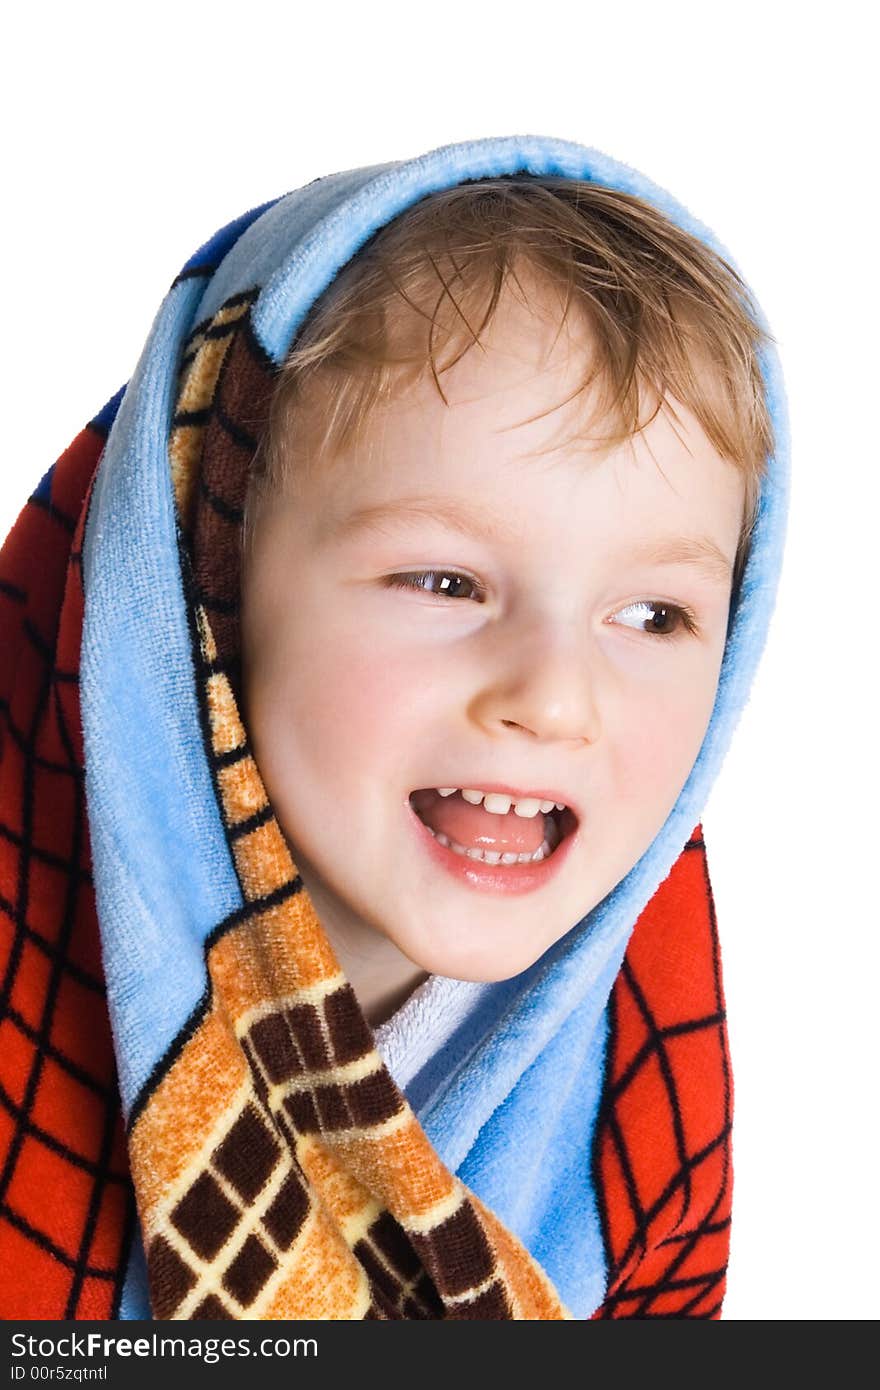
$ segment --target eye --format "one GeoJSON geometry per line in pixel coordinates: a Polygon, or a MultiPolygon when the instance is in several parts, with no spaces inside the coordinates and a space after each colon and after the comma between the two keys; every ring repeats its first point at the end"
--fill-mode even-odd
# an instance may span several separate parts
{"type": "Polygon", "coordinates": [[[634,626],[649,634],[667,638],[679,637],[684,630],[694,635],[697,631],[697,625],[693,614],[687,609],[681,606],[653,600],[642,600],[624,607],[611,621],[626,626],[634,626]],[[620,614],[633,616],[633,622],[622,621],[620,614]]]}
{"type": "Polygon", "coordinates": [[[483,603],[485,596],[485,592],[476,580],[454,571],[429,570],[428,571],[389,575],[385,577],[384,582],[388,587],[418,590],[436,595],[443,598],[471,598],[483,603]]]}

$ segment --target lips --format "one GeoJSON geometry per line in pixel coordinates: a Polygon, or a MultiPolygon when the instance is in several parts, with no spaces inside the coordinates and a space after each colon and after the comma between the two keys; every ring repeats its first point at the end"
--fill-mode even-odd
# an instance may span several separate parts
{"type": "MultiPolygon", "coordinates": [[[[438,836],[418,814],[411,798],[408,803],[409,821],[421,850],[444,876],[480,895],[516,898],[538,893],[563,873],[579,837],[573,832],[577,826],[577,817],[569,809],[558,814],[564,837],[556,843],[555,830],[553,836],[554,846],[548,854],[539,849],[536,856],[516,857],[516,862],[510,862],[512,856],[476,849],[465,850],[460,846],[456,847],[443,835],[438,836]]],[[[537,829],[550,817],[542,814],[532,829],[537,829]]],[[[436,789],[420,789],[429,792],[436,802],[439,797],[436,789]]]]}
{"type": "Polygon", "coordinates": [[[478,793],[465,793],[447,788],[421,788],[410,794],[410,806],[423,824],[439,837],[442,844],[450,843],[463,853],[467,850],[486,852],[493,863],[503,856],[503,863],[523,862],[537,851],[540,857],[550,857],[561,841],[577,829],[577,815],[569,807],[559,810],[553,797],[540,797],[498,792],[485,788],[486,796],[481,802],[478,793]]]}

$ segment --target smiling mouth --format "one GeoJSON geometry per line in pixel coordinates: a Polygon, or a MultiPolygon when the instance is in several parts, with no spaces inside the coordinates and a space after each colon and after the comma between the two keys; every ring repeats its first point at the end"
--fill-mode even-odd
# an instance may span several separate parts
{"type": "Polygon", "coordinates": [[[577,828],[578,819],[570,807],[526,798],[515,801],[509,797],[491,793],[477,802],[478,793],[463,794],[461,789],[422,788],[411,793],[408,801],[416,815],[438,842],[456,854],[493,865],[535,864],[551,857],[561,842],[577,828]]]}

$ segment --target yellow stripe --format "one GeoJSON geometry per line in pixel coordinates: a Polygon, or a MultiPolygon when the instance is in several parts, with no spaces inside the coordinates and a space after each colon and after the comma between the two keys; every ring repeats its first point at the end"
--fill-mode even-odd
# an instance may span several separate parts
{"type": "Polygon", "coordinates": [[[219,769],[217,776],[218,784],[222,798],[227,824],[234,826],[265,808],[269,803],[255,764],[251,755],[244,755],[232,765],[219,769]]]}
{"type": "Polygon", "coordinates": [[[191,364],[178,399],[175,413],[204,410],[212,404],[218,377],[234,335],[204,340],[191,364]]]}
{"type": "Polygon", "coordinates": [[[202,605],[196,605],[196,618],[201,652],[204,660],[209,663],[216,661],[218,654],[216,644],[207,614],[202,605]]]}
{"type": "Polygon", "coordinates": [[[221,672],[210,675],[206,682],[206,693],[211,726],[213,751],[218,755],[223,755],[245,744],[246,737],[231,687],[225,674],[221,672]]]}
{"type": "Polygon", "coordinates": [[[486,1280],[463,1293],[457,1295],[443,1294],[444,1303],[455,1306],[459,1306],[472,1303],[486,1292],[494,1285],[503,1283],[494,1271],[486,1280]]]}
{"type": "Polygon", "coordinates": [[[285,841],[276,821],[272,819],[233,842],[233,854],[239,879],[246,898],[251,901],[264,897],[293,881],[296,876],[296,869],[285,841]]]}
{"type": "Polygon", "coordinates": [[[182,528],[187,532],[192,526],[198,466],[202,447],[203,427],[191,425],[175,428],[169,440],[169,461],[177,511],[182,528]]]}
{"type": "Polygon", "coordinates": [[[447,1220],[458,1211],[468,1196],[461,1186],[457,1185],[451,1192],[426,1210],[410,1217],[401,1223],[408,1232],[421,1235],[427,1234],[447,1220]]]}

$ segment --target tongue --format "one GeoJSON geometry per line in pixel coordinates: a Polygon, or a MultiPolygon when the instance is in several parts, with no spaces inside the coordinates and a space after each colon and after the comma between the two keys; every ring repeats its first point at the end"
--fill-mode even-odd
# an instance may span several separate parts
{"type": "Polygon", "coordinates": [[[491,814],[481,805],[474,805],[464,800],[458,791],[444,799],[434,789],[423,789],[412,794],[411,801],[423,822],[436,832],[440,832],[467,848],[477,848],[514,853],[532,853],[539,848],[544,839],[545,817],[540,813],[531,818],[517,816],[512,808],[506,815],[491,814]]]}

